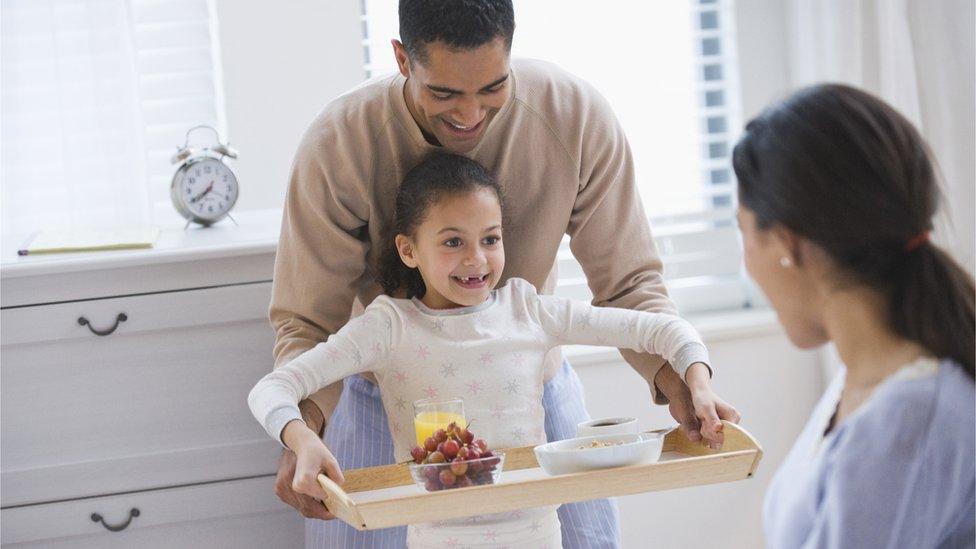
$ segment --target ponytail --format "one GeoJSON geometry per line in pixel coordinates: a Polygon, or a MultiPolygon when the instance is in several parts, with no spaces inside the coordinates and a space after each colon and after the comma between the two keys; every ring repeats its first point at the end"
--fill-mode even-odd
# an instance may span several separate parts
{"type": "Polygon", "coordinates": [[[889,305],[891,323],[895,331],[902,336],[916,342],[938,357],[951,359],[963,367],[970,378],[974,378],[974,364],[976,358],[976,321],[974,314],[974,303],[976,299],[973,281],[966,271],[942,250],[932,244],[924,244],[913,250],[905,253],[902,260],[891,276],[892,284],[889,305]]]}
{"type": "Polygon", "coordinates": [[[385,294],[393,296],[402,291],[405,292],[405,298],[422,297],[426,292],[426,287],[418,269],[410,268],[402,262],[395,244],[395,232],[391,231],[384,240],[384,247],[378,259],[377,281],[381,286],[385,294]]]}

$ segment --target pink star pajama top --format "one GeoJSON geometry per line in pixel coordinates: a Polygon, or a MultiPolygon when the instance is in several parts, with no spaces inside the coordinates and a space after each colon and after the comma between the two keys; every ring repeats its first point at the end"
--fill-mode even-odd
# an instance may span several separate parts
{"type": "MultiPolygon", "coordinates": [[[[682,378],[694,362],[709,363],[706,349],[694,327],[676,315],[593,306],[584,302],[537,294],[535,286],[515,277],[504,286],[493,291],[483,304],[456,309],[432,310],[417,299],[376,298],[359,317],[352,319],[333,336],[263,377],[250,392],[247,401],[254,416],[276,441],[287,423],[302,417],[296,404],[321,388],[355,374],[372,372],[377,380],[392,433],[396,461],[410,461],[410,450],[416,444],[413,426],[413,401],[420,399],[461,397],[473,431],[494,450],[545,443],[543,398],[544,356],[554,347],[570,344],[610,346],[663,356],[682,378]]],[[[548,507],[408,527],[408,544],[413,547],[462,545],[466,546],[559,547],[560,528],[554,507],[548,507]]]]}

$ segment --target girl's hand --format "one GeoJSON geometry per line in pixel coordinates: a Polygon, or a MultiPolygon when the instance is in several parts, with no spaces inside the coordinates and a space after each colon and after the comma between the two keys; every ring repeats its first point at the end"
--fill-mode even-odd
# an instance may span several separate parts
{"type": "Polygon", "coordinates": [[[296,458],[295,474],[292,483],[292,488],[295,493],[310,497],[321,503],[328,505],[328,496],[317,480],[317,476],[323,472],[331,479],[340,485],[345,481],[338,463],[334,456],[324,444],[321,439],[300,421],[293,421],[287,424],[282,434],[282,438],[286,445],[294,451],[296,458]]]}
{"type": "Polygon", "coordinates": [[[691,393],[692,401],[696,417],[701,421],[701,435],[709,447],[715,450],[720,450],[724,442],[723,425],[721,420],[726,420],[736,424],[740,421],[741,415],[735,408],[716,395],[712,389],[710,383],[708,367],[701,363],[695,363],[688,370],[686,374],[686,382],[691,393]]]}

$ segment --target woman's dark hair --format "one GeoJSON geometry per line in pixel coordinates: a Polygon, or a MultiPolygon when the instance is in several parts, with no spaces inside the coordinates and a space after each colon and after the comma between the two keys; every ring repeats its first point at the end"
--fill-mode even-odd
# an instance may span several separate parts
{"type": "Polygon", "coordinates": [[[738,179],[739,202],[755,214],[760,229],[780,224],[823,248],[851,280],[883,291],[888,301],[888,321],[896,333],[923,346],[939,358],[951,358],[973,378],[976,343],[974,335],[974,280],[948,254],[926,240],[941,198],[934,162],[925,142],[910,122],[881,100],[865,92],[845,85],[825,84],[803,89],[751,120],[733,152],[733,166],[738,179]]]}
{"type": "Polygon", "coordinates": [[[502,189],[488,170],[476,161],[459,155],[442,153],[433,153],[407,173],[397,193],[393,223],[384,240],[384,247],[378,258],[377,279],[385,293],[392,296],[402,291],[407,298],[422,297],[426,292],[426,287],[418,269],[409,268],[402,262],[395,244],[396,235],[401,234],[413,237],[417,228],[424,220],[430,207],[444,198],[468,194],[483,189],[493,192],[498,199],[500,208],[504,211],[502,189]]]}
{"type": "Polygon", "coordinates": [[[512,0],[399,0],[399,28],[400,38],[410,58],[425,64],[427,60],[426,44],[440,41],[452,48],[463,50],[475,49],[500,37],[505,41],[507,49],[511,49],[515,25],[512,0]]]}

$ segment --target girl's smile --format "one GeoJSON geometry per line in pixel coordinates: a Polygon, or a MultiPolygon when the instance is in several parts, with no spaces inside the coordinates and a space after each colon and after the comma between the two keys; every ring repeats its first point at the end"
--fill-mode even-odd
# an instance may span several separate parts
{"type": "Polygon", "coordinates": [[[485,286],[488,282],[488,274],[482,275],[454,276],[450,277],[456,284],[467,290],[475,289],[479,289],[485,286]]]}

